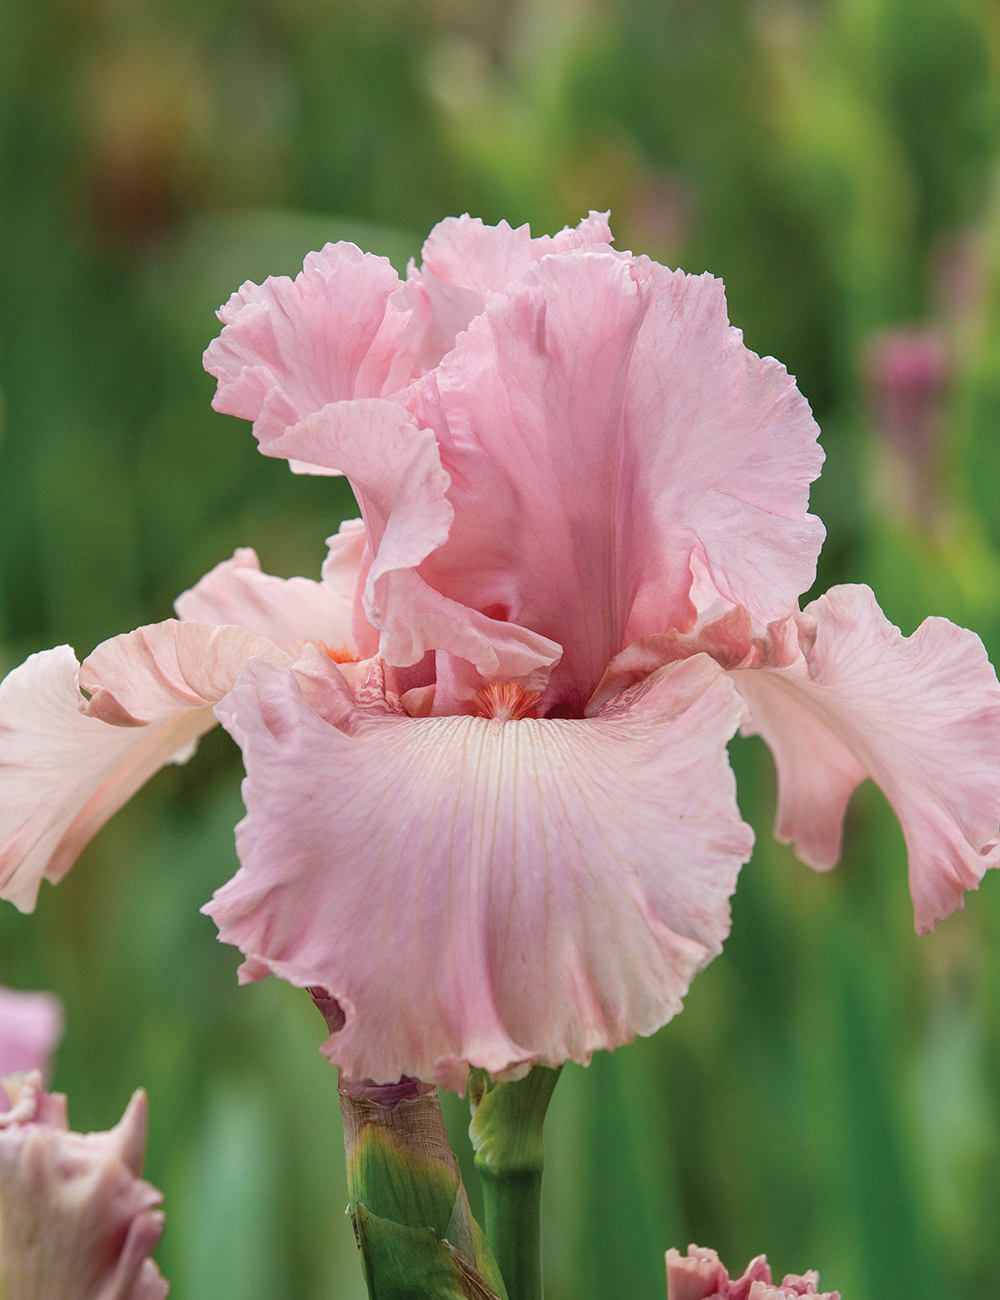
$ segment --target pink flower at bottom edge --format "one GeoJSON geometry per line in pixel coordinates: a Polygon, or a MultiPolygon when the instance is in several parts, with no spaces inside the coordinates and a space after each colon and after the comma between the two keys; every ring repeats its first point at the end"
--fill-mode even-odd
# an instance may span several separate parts
{"type": "Polygon", "coordinates": [[[109,1131],[82,1135],[68,1130],[65,1096],[44,1093],[38,1071],[5,1082],[12,1108],[0,1118],[0,1291],[11,1300],[163,1300],[170,1288],[149,1256],[162,1236],[161,1193],[140,1177],[145,1147],[148,1105],[144,1091],[135,1092],[119,1124],[109,1131]]]}
{"type": "Polygon", "coordinates": [[[786,1275],[780,1284],[774,1284],[766,1256],[761,1255],[752,1260],[740,1278],[731,1280],[716,1251],[691,1244],[685,1257],[674,1248],[666,1252],[667,1300],[796,1300],[800,1297],[814,1297],[818,1300],[840,1300],[839,1292],[818,1293],[819,1278],[815,1270],[803,1275],[786,1275]]]}

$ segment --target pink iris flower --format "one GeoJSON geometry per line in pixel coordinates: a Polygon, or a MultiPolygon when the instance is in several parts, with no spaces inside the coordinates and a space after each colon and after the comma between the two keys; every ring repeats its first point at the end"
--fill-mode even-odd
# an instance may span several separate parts
{"type": "Polygon", "coordinates": [[[40,1071],[4,1082],[11,1106],[0,1118],[0,1293],[14,1300],[164,1300],[170,1288],[149,1256],[163,1233],[162,1194],[140,1176],[145,1151],[148,1107],[145,1092],[136,1091],[119,1123],[108,1132],[81,1134],[69,1131],[65,1095],[43,1093],[40,1071]]]}
{"type": "Polygon", "coordinates": [[[252,421],[261,450],[303,472],[347,475],[363,514],[331,539],[320,582],[262,574],[252,551],[238,551],[177,601],[178,618],[103,643],[80,666],[68,646],[31,657],[0,686],[0,893],[30,909],[43,875],[57,881],[98,827],[161,764],[184,757],[217,716],[243,748],[247,815],[236,833],[242,867],[207,906],[223,938],[244,952],[243,980],[275,973],[321,998],[332,1034],[323,1049],[347,1079],[390,1081],[406,1075],[462,1089],[470,1063],[502,1078],[613,1048],[664,1024],[729,931],[729,899],[753,841],[739,814],[725,746],[737,729],[763,735],[776,757],[780,785],[777,835],[819,870],[836,864],[848,797],[866,776],[882,788],[905,830],[917,929],[929,930],[996,861],[1000,805],[1000,688],[976,635],[932,618],[907,639],[888,623],[867,587],[839,586],[800,612],[797,597],[811,585],[824,530],[806,507],[822,458],[810,409],[781,364],[751,353],[728,322],[722,284],[613,250],[606,218],[594,215],[550,239],[464,217],[441,222],[403,284],[387,261],[342,242],[309,255],[300,276],[244,285],[219,312],[225,328],[206,353],[219,409],[252,421]]]}
{"type": "Polygon", "coordinates": [[[673,1248],[666,1253],[667,1285],[667,1300],[797,1300],[801,1297],[813,1297],[817,1300],[840,1300],[839,1292],[818,1293],[819,1277],[814,1269],[803,1275],[786,1275],[780,1284],[773,1284],[772,1272],[765,1255],[761,1255],[752,1260],[740,1279],[731,1279],[715,1251],[691,1244],[685,1257],[673,1248]]]}

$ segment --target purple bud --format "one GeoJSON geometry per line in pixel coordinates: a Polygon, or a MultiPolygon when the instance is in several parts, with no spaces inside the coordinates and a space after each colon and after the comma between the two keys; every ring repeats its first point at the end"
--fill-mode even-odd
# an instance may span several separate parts
{"type": "Polygon", "coordinates": [[[933,327],[910,327],[890,330],[872,337],[864,351],[863,369],[867,385],[871,419],[879,434],[904,457],[912,462],[923,464],[934,449],[940,427],[942,398],[951,375],[949,350],[941,332],[933,327]]]}

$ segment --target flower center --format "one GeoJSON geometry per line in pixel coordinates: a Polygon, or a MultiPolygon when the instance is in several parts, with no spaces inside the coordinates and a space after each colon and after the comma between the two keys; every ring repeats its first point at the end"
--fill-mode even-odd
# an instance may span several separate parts
{"type": "Polygon", "coordinates": [[[528,692],[515,681],[495,682],[477,691],[476,697],[479,704],[480,716],[501,721],[521,720],[528,717],[537,718],[536,707],[541,697],[540,692],[528,692]]]}
{"type": "Polygon", "coordinates": [[[345,646],[335,647],[321,641],[310,638],[305,644],[314,644],[322,651],[335,663],[339,664],[360,662],[360,656],[348,650],[345,646]]]}

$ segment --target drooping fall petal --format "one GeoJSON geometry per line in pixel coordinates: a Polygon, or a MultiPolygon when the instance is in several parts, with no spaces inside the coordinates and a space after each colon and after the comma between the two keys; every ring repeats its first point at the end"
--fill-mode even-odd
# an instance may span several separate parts
{"type": "Polygon", "coordinates": [[[718,952],[729,925],[729,897],[753,839],[736,811],[725,746],[739,719],[738,699],[719,669],[704,655],[656,675],[598,719],[501,722],[477,717],[420,718],[361,711],[332,663],[305,652],[295,673],[255,661],[218,711],[245,751],[247,817],[237,831],[242,868],[207,907],[225,940],[243,949],[252,978],[270,970],[300,986],[321,986],[343,1008],[345,1023],[324,1048],[348,1078],[393,1079],[405,1074],[462,1088],[469,1063],[499,1074],[533,1061],[557,1065],[654,1031],[677,1011],[692,975],[718,952]]]}
{"type": "Polygon", "coordinates": [[[736,670],[732,677],[752,710],[748,731],[762,734],[774,753],[779,775],[778,839],[795,842],[799,857],[820,870],[833,866],[839,858],[844,814],[852,790],[867,776],[880,787],[899,818],[906,839],[917,930],[923,933],[962,903],[962,890],[976,888],[986,868],[996,863],[1000,805],[1000,688],[979,637],[940,618],[929,618],[908,638],[885,618],[869,587],[837,586],[807,608],[797,620],[803,653],[796,665],[770,670],[736,670]]]}
{"type": "Polygon", "coordinates": [[[807,511],[808,486],[823,461],[809,409],[782,366],[749,352],[727,320],[722,286],[710,277],[668,272],[645,260],[590,250],[547,257],[508,291],[491,299],[436,370],[419,381],[405,398],[418,423],[436,433],[455,517],[446,543],[428,554],[421,571],[431,585],[454,600],[545,635],[564,647],[543,705],[580,713],[610,659],[631,639],[670,628],[690,629],[692,562],[698,559],[718,592],[764,620],[786,615],[811,577],[824,529],[807,511]]]}
{"type": "Polygon", "coordinates": [[[171,760],[184,761],[201,735],[215,724],[212,707],[232,686],[250,655],[260,655],[285,664],[292,660],[270,642],[240,628],[210,628],[169,620],[105,642],[81,666],[68,645],[34,655],[0,682],[0,894],[26,912],[33,909],[42,877],[58,882],[96,832],[154,772],[171,760]],[[81,685],[92,695],[89,701],[81,694],[81,685]]]}
{"type": "Polygon", "coordinates": [[[163,1300],[170,1288],[149,1256],[163,1233],[162,1194],[139,1176],[145,1147],[148,1106],[144,1091],[135,1092],[119,1124],[110,1131],[84,1135],[68,1131],[64,1096],[43,1094],[38,1072],[7,1084],[12,1109],[0,1117],[0,1293],[12,1300],[163,1300]]]}
{"type": "MultiPolygon", "coordinates": [[[[26,992],[0,987],[0,1077],[39,1070],[43,1077],[48,1074],[50,1058],[63,1032],[63,1017],[61,1003],[52,994],[44,992],[26,992]]],[[[0,1094],[0,1109],[7,1099],[0,1094]]]]}
{"type": "MultiPolygon", "coordinates": [[[[220,380],[213,404],[217,410],[255,421],[255,433],[261,440],[272,437],[331,402],[393,393],[409,381],[412,363],[401,343],[409,314],[390,305],[389,296],[399,288],[399,277],[387,259],[363,253],[352,244],[340,241],[308,255],[298,277],[269,277],[261,287],[247,281],[217,313],[226,327],[205,352],[205,368],[220,380]]],[[[293,469],[324,474],[341,472],[338,466],[298,464],[293,469]]]]}
{"type": "Polygon", "coordinates": [[[327,540],[328,550],[321,583],[301,576],[285,580],[263,572],[253,548],[239,548],[230,560],[223,561],[175,601],[175,609],[182,620],[209,625],[238,625],[265,637],[294,656],[305,641],[315,640],[334,648],[354,649],[353,619],[355,595],[365,543],[365,531],[360,519],[343,522],[339,532],[327,540]]]}

